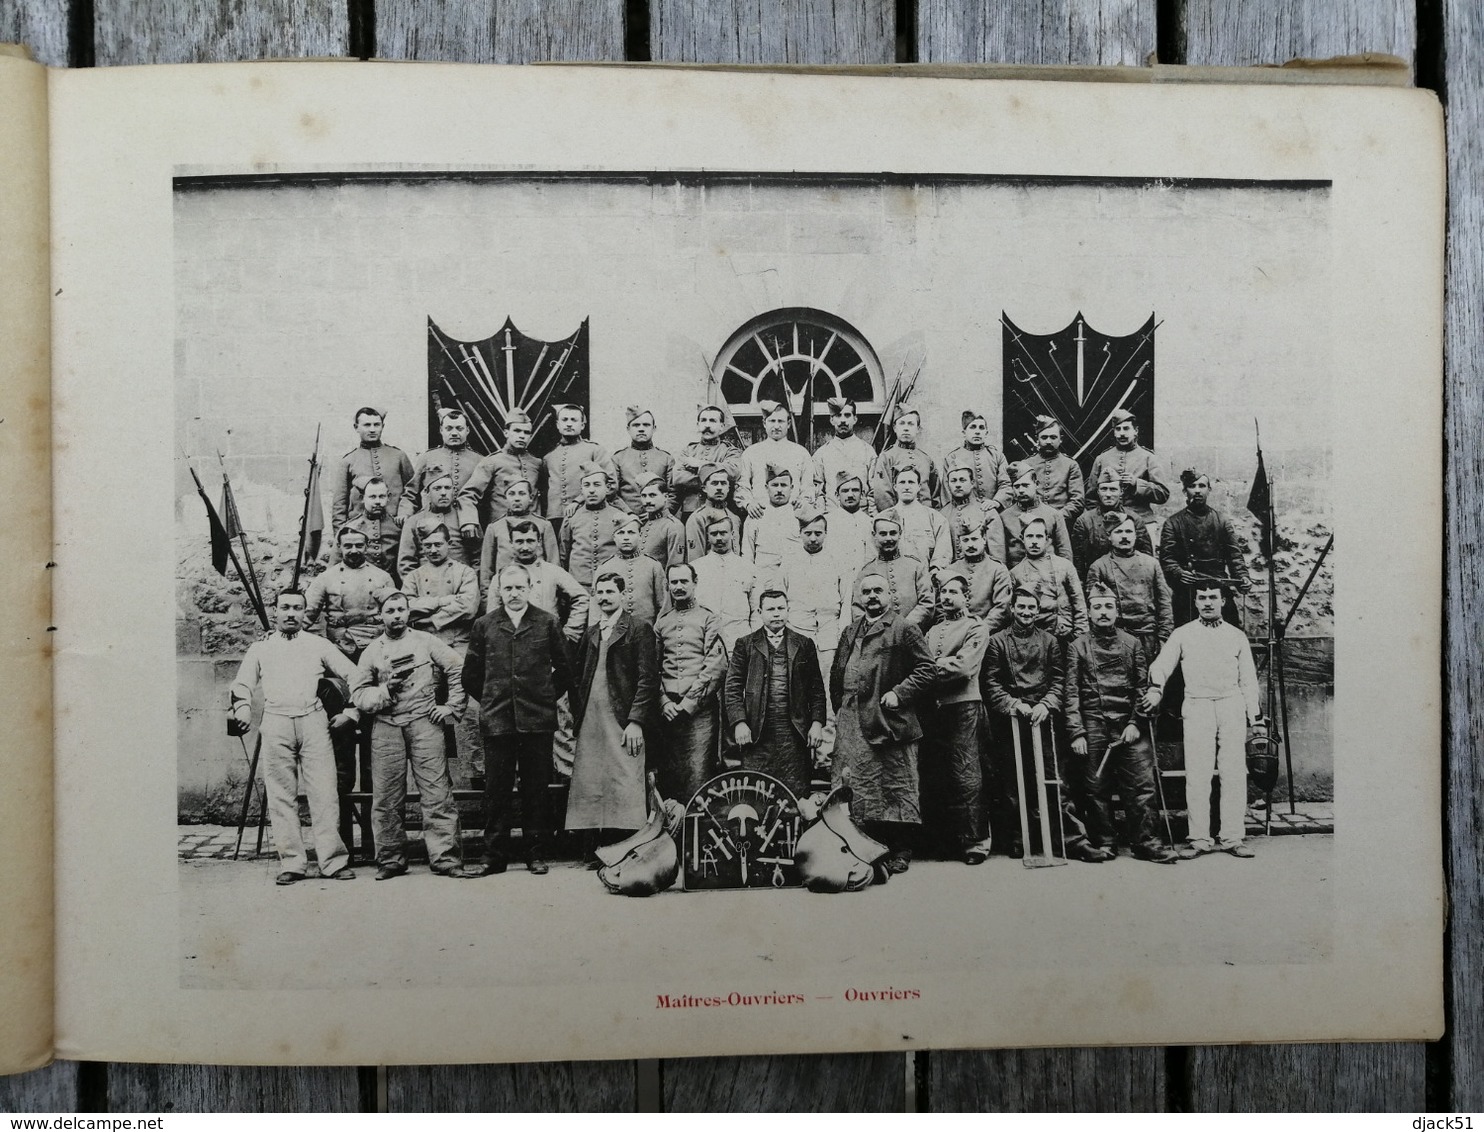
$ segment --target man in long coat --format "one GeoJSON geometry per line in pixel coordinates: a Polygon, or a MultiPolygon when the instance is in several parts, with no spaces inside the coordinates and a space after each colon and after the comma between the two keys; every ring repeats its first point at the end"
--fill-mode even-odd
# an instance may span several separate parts
{"type": "Polygon", "coordinates": [[[496,577],[502,603],[476,622],[462,672],[463,691],[479,703],[486,764],[484,875],[504,872],[510,859],[511,799],[518,776],[527,869],[538,876],[549,871],[542,856],[551,825],[547,795],[552,769],[553,734],[557,725],[557,699],[573,685],[565,641],[556,616],[529,603],[530,578],[525,566],[509,565],[496,577]]]}
{"type": "Polygon", "coordinates": [[[778,777],[799,797],[809,794],[814,755],[820,747],[826,718],[825,687],[813,641],[788,627],[789,600],[780,589],[767,589],[758,598],[762,627],[742,638],[733,651],[725,685],[725,717],[744,767],[778,777]]]}
{"type": "Polygon", "coordinates": [[[624,607],[624,580],[621,574],[605,569],[595,581],[594,600],[599,616],[587,629],[574,657],[574,683],[570,698],[575,739],[574,761],[566,813],[566,829],[632,831],[645,824],[647,807],[645,780],[645,730],[651,723],[657,695],[656,645],[651,626],[634,618],[624,607]]]}
{"type": "Polygon", "coordinates": [[[935,662],[921,631],[887,609],[887,581],[880,573],[868,572],[856,584],[864,611],[842,634],[831,673],[830,694],[836,709],[836,735],[832,763],[833,785],[848,784],[853,790],[852,815],[867,833],[890,848],[885,864],[889,872],[905,872],[910,864],[909,828],[921,823],[918,747],[922,732],[913,702],[931,687],[936,677],[935,662]]]}

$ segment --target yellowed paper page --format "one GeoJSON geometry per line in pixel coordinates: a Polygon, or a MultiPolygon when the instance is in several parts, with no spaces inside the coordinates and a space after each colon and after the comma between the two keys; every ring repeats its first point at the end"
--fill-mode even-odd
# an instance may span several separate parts
{"type": "Polygon", "coordinates": [[[51,1058],[53,981],[51,588],[48,566],[51,555],[51,474],[47,80],[45,68],[14,56],[0,55],[0,154],[0,338],[0,476],[10,487],[0,502],[0,530],[5,531],[6,567],[0,582],[0,724],[5,735],[0,754],[0,898],[5,927],[0,933],[0,1072],[15,1072],[44,1064],[51,1058]]]}
{"type": "MultiPolygon", "coordinates": [[[[289,1063],[448,1062],[906,1048],[1429,1038],[1442,1028],[1439,734],[1442,175],[1440,110],[1431,94],[1380,88],[1083,84],[558,68],[522,70],[361,64],[188,67],[58,74],[53,81],[58,533],[59,844],[58,1050],[70,1057],[289,1063]],[[1288,716],[1299,823],[1280,777],[1269,811],[1255,790],[1222,835],[1251,849],[1159,865],[1132,857],[1035,869],[1001,853],[972,869],[940,846],[919,845],[908,870],[860,891],[827,895],[800,888],[791,811],[776,788],[746,774],[681,797],[680,881],[646,900],[613,895],[582,865],[580,835],[554,843],[549,875],[525,867],[456,883],[431,876],[421,852],[384,884],[363,858],[349,884],[322,878],[292,856],[290,823],[255,857],[256,796],[238,861],[230,860],[261,708],[241,742],[226,733],[228,689],[261,628],[230,562],[215,570],[195,470],[215,506],[227,473],[266,600],[290,580],[315,430],[328,541],[337,494],[400,471],[388,446],[362,451],[353,426],[369,406],[412,459],[438,441],[436,407],[457,403],[499,443],[510,403],[535,405],[536,445],[555,442],[549,402],[585,404],[591,440],[610,454],[631,445],[627,405],[653,412],[656,446],[677,455],[696,437],[697,403],[727,402],[748,445],[763,443],[762,400],[787,400],[794,432],[815,448],[831,434],[826,392],[856,399],[865,435],[914,378],[922,449],[940,469],[972,408],[1016,461],[1032,454],[1036,414],[1061,414],[1079,460],[1100,452],[1120,406],[1141,423],[1169,492],[1151,514],[1167,526],[1183,508],[1181,471],[1199,471],[1245,547],[1248,587],[1229,586],[1259,655],[1267,632],[1266,574],[1247,507],[1260,441],[1279,516],[1279,615],[1336,536],[1291,627],[1288,716]]],[[[859,726],[836,728],[835,773],[856,783],[858,817],[893,849],[948,828],[935,808],[936,699],[923,698],[922,789],[898,783],[872,801],[873,749],[859,726]]],[[[484,828],[467,750],[450,762],[466,834],[484,828]]],[[[1079,790],[1065,737],[1048,737],[1043,776],[1079,790]]],[[[572,804],[555,822],[632,828],[633,807],[606,821],[572,804]]],[[[1163,762],[1183,721],[1189,747],[1201,724],[1179,714],[1157,722],[1163,762]]],[[[262,758],[290,776],[295,756],[292,739],[264,741],[262,758]]],[[[544,505],[562,518],[560,467],[540,477],[544,505]]],[[[738,574],[707,599],[731,609],[748,584],[738,574]]],[[[1222,721],[1226,759],[1241,758],[1245,733],[1222,721]]],[[[605,749],[578,734],[578,770],[605,749]]],[[[321,820],[321,865],[342,866],[321,820]]],[[[1003,775],[1007,745],[996,739],[983,756],[1003,775]]],[[[1020,831],[992,816],[999,851],[1020,831]]]]}

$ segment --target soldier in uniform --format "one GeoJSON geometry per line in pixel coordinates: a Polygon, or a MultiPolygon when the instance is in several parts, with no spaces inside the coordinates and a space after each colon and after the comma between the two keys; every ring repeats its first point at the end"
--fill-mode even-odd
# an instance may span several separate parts
{"type": "Polygon", "coordinates": [[[366,536],[358,531],[342,527],[336,539],[341,561],[328,567],[310,584],[306,597],[306,621],[313,624],[323,612],[326,618],[326,637],[352,660],[357,660],[363,648],[382,632],[379,616],[381,598],[398,588],[389,573],[368,563],[366,536]]]}
{"type": "Polygon", "coordinates": [[[1026,556],[1010,572],[1016,590],[1027,589],[1037,594],[1040,608],[1037,624],[1054,635],[1065,644],[1084,634],[1088,628],[1087,612],[1080,582],[1071,561],[1049,552],[1047,545],[1047,522],[1038,516],[1027,520],[1021,531],[1026,556]]]}
{"type": "Polygon", "coordinates": [[[684,526],[669,513],[670,500],[663,478],[650,472],[639,484],[640,550],[664,567],[686,560],[686,555],[684,526]]]}
{"type": "Polygon", "coordinates": [[[581,466],[579,477],[582,505],[558,526],[558,540],[563,565],[583,587],[590,587],[596,576],[595,569],[598,563],[613,555],[616,550],[614,531],[627,515],[608,502],[611,481],[607,469],[600,463],[586,463],[581,466]]]}
{"type": "MultiPolygon", "coordinates": [[[[1009,857],[1018,858],[1025,852],[1020,833],[1013,740],[1010,731],[1015,716],[1025,717],[1033,726],[1043,723],[1062,708],[1064,688],[1064,651],[1060,642],[1050,633],[1036,626],[1040,613],[1040,601],[1034,590],[1016,589],[1012,603],[1012,624],[990,638],[981,675],[982,689],[989,706],[993,741],[991,749],[997,785],[989,801],[991,831],[1004,830],[1004,836],[995,836],[995,844],[1006,846],[1009,857]]],[[[1037,789],[1026,799],[1028,816],[1039,815],[1041,790],[1037,789]]]]}
{"type": "Polygon", "coordinates": [[[703,503],[703,470],[712,465],[724,466],[733,482],[739,477],[741,450],[721,437],[728,430],[735,427],[725,406],[699,405],[697,415],[698,441],[687,444],[675,460],[670,479],[670,486],[675,495],[678,518],[683,522],[703,503]]]}
{"type": "Polygon", "coordinates": [[[1112,414],[1114,446],[1097,455],[1090,471],[1088,507],[1093,506],[1096,487],[1106,474],[1119,484],[1121,495],[1121,510],[1136,517],[1141,526],[1147,527],[1154,520],[1153,507],[1169,500],[1170,491],[1162,464],[1154,453],[1138,444],[1138,426],[1133,414],[1124,409],[1117,409],[1112,414]]]}
{"type": "Polygon", "coordinates": [[[936,498],[940,491],[938,468],[931,457],[917,447],[921,423],[919,410],[899,405],[894,412],[892,424],[896,442],[877,457],[871,472],[871,488],[877,513],[896,505],[895,480],[897,471],[903,466],[912,466],[918,470],[920,478],[920,494],[929,499],[936,498]]]}
{"type": "Polygon", "coordinates": [[[512,531],[517,524],[528,522],[534,524],[538,532],[540,556],[552,563],[560,562],[560,548],[555,530],[549,521],[534,513],[534,488],[532,483],[524,479],[511,478],[504,489],[504,512],[499,518],[491,520],[485,532],[480,555],[479,576],[481,594],[487,590],[494,576],[514,559],[512,531]]]}
{"type": "Polygon", "coordinates": [[[877,555],[860,568],[853,588],[852,607],[854,616],[862,615],[865,595],[861,583],[867,576],[879,576],[885,580],[885,603],[888,611],[902,617],[905,623],[920,629],[929,624],[933,615],[934,594],[927,566],[920,560],[900,551],[901,524],[894,510],[888,509],[874,516],[872,532],[877,555]]]}
{"type": "Polygon", "coordinates": [[[695,596],[696,603],[715,613],[720,621],[723,641],[728,651],[752,628],[753,596],[757,581],[752,563],[734,551],[732,517],[711,519],[706,531],[710,549],[708,553],[692,560],[697,580],[695,596]]]}
{"type": "Polygon", "coordinates": [[[618,489],[617,472],[606,449],[581,435],[587,424],[586,412],[580,405],[565,404],[554,406],[559,443],[542,459],[546,488],[544,515],[560,532],[564,519],[586,506],[591,506],[583,482],[589,467],[597,466],[606,476],[605,500],[615,497],[618,489]]]}
{"type": "Polygon", "coordinates": [[[918,470],[909,464],[896,469],[894,489],[898,501],[894,509],[901,525],[900,549],[903,553],[917,558],[925,564],[932,579],[936,579],[938,572],[949,564],[954,556],[952,541],[947,522],[939,512],[921,502],[919,493],[923,485],[918,470]]]}
{"type": "Polygon", "coordinates": [[[1245,549],[1230,520],[1209,504],[1210,477],[1192,469],[1180,473],[1187,504],[1185,508],[1166,519],[1162,526],[1158,557],[1172,591],[1174,621],[1177,626],[1196,619],[1195,587],[1207,581],[1218,581],[1226,594],[1222,615],[1231,624],[1240,627],[1241,621],[1232,590],[1246,594],[1251,587],[1245,560],[1245,549]]]}
{"type": "MultiPolygon", "coordinates": [[[[566,638],[575,645],[588,625],[590,602],[589,592],[558,564],[542,558],[541,535],[536,525],[540,520],[534,517],[514,523],[511,532],[512,562],[525,568],[527,580],[527,598],[530,604],[542,609],[559,618],[566,638]]],[[[499,609],[501,598],[499,586],[491,586],[486,595],[487,610],[499,609]]]]}
{"type": "MultiPolygon", "coordinates": [[[[389,490],[385,480],[374,478],[366,482],[360,502],[361,510],[349,518],[341,528],[358,531],[365,536],[367,561],[392,575],[394,582],[398,577],[398,558],[404,521],[401,517],[388,513],[389,490]]],[[[331,564],[341,561],[338,539],[326,557],[331,564]]]]}
{"type": "Polygon", "coordinates": [[[505,441],[501,450],[481,459],[469,477],[460,487],[458,495],[462,536],[466,539],[479,538],[479,523],[494,523],[508,511],[507,490],[512,481],[523,480],[528,484],[533,500],[539,484],[542,462],[528,451],[533,432],[532,420],[524,410],[517,408],[510,411],[505,420],[505,441]]]}
{"type": "Polygon", "coordinates": [[[829,515],[831,553],[839,557],[846,575],[851,578],[859,568],[876,555],[872,530],[873,517],[867,510],[866,479],[854,472],[843,471],[836,474],[832,489],[832,504],[829,515]]]}
{"type": "Polygon", "coordinates": [[[1039,494],[1039,483],[1035,470],[1022,464],[1012,467],[1013,503],[1001,513],[1005,552],[1004,564],[1013,569],[1026,554],[1021,532],[1025,522],[1034,517],[1040,517],[1046,522],[1053,554],[1070,559],[1071,551],[1070,538],[1065,521],[1056,509],[1041,501],[1039,494]]]}
{"type": "MultiPolygon", "coordinates": [[[[638,515],[628,514],[614,528],[615,553],[597,564],[595,575],[614,574],[623,580],[620,604],[634,619],[652,627],[666,599],[665,571],[659,562],[639,550],[641,524],[638,515]]],[[[590,610],[590,620],[596,620],[596,614],[590,610]]]]}
{"type": "Polygon", "coordinates": [[[401,517],[409,517],[415,510],[403,494],[414,473],[412,463],[404,451],[381,442],[385,414],[371,407],[362,407],[356,411],[353,422],[360,439],[358,446],[345,454],[331,471],[332,495],[332,523],[336,532],[359,506],[362,492],[369,479],[380,478],[387,483],[389,494],[389,507],[396,506],[401,517]]]}
{"type": "Polygon", "coordinates": [[[664,491],[668,494],[674,460],[670,453],[652,444],[656,424],[653,412],[630,405],[625,409],[631,445],[615,452],[612,461],[617,473],[618,485],[618,505],[634,514],[641,513],[640,491],[644,482],[651,476],[657,476],[661,479],[664,491]]]}
{"type": "Polygon", "coordinates": [[[475,875],[463,869],[458,816],[443,743],[443,727],[457,719],[465,709],[461,655],[431,634],[408,627],[409,609],[405,595],[394,591],[383,599],[380,616],[385,632],[366,647],[351,682],[351,698],[358,709],[371,717],[372,808],[379,882],[406,874],[408,868],[404,816],[409,763],[419,793],[424,838],[433,874],[455,878],[475,875]],[[439,705],[434,697],[441,681],[448,691],[446,704],[439,705]]]}
{"type": "Polygon", "coordinates": [[[829,524],[839,515],[839,511],[824,512],[816,505],[804,507],[798,514],[799,544],[785,555],[779,574],[779,585],[788,595],[789,627],[812,640],[819,657],[822,680],[827,681],[839,635],[849,614],[856,568],[835,551],[829,524]]]}
{"type": "Polygon", "coordinates": [[[786,438],[793,420],[787,406],[769,400],[758,401],[765,433],[764,438],[753,444],[742,453],[736,492],[738,504],[749,518],[758,519],[765,513],[768,498],[767,483],[771,469],[787,470],[791,478],[791,489],[788,502],[808,497],[813,485],[813,458],[803,446],[786,438]]]}
{"type": "Polygon", "coordinates": [[[752,562],[760,578],[776,579],[778,568],[786,555],[799,546],[799,525],[793,501],[796,497],[792,473],[788,468],[771,466],[767,470],[767,505],[760,515],[748,518],[743,529],[742,556],[752,562]]]}
{"type": "MultiPolygon", "coordinates": [[[[1111,472],[1105,472],[1096,489],[1096,504],[1090,505],[1071,525],[1072,559],[1080,577],[1085,583],[1090,566],[1108,552],[1111,546],[1109,525],[1125,514],[1119,507],[1123,491],[1111,472]]],[[[1137,550],[1152,555],[1153,551],[1147,528],[1139,523],[1136,540],[1137,550]]]]}
{"type": "Polygon", "coordinates": [[[962,551],[958,543],[958,533],[965,525],[988,526],[984,531],[988,553],[997,561],[1003,561],[1005,552],[1003,523],[999,518],[1001,507],[979,501],[974,494],[973,471],[959,455],[945,462],[944,477],[949,498],[941,512],[949,532],[954,560],[962,556],[962,551]]]}
{"type": "MultiPolygon", "coordinates": [[[[473,568],[450,559],[453,534],[441,526],[424,535],[421,563],[403,577],[403,592],[408,596],[410,625],[414,629],[432,634],[461,657],[466,649],[472,625],[479,611],[481,589],[473,568]]],[[[459,715],[455,732],[457,753],[469,769],[472,778],[483,775],[482,746],[479,741],[476,714],[465,712],[459,715]]]]}
{"type": "Polygon", "coordinates": [[[841,473],[847,473],[859,478],[863,484],[869,479],[871,467],[876,457],[874,447],[854,434],[858,418],[856,402],[846,397],[832,397],[827,400],[833,436],[817,449],[814,455],[813,490],[811,496],[824,499],[827,509],[837,505],[833,495],[835,486],[841,473]]]}
{"type": "Polygon", "coordinates": [[[814,761],[821,744],[826,717],[826,690],[813,641],[789,628],[789,599],[783,591],[771,587],[760,594],[757,608],[762,626],[741,639],[733,650],[724,689],[724,709],[729,730],[743,767],[777,777],[799,798],[809,793],[814,761]]]}
{"type": "Polygon", "coordinates": [[[685,522],[686,560],[694,561],[708,553],[710,546],[709,525],[716,520],[726,520],[732,527],[732,546],[741,546],[742,522],[728,505],[733,491],[732,474],[723,463],[703,466],[699,474],[703,489],[703,503],[691,511],[685,522]]]}
{"type": "Polygon", "coordinates": [[[1011,486],[1008,463],[1002,451],[987,441],[989,425],[986,415],[974,410],[965,410],[961,415],[963,445],[949,452],[944,459],[944,468],[961,467],[970,471],[970,497],[994,512],[1002,511],[1011,501],[1011,486]]]}
{"type": "Polygon", "coordinates": [[[837,787],[848,783],[853,792],[851,815],[869,835],[886,845],[890,851],[883,864],[890,873],[904,873],[910,865],[912,827],[921,823],[918,746],[922,734],[915,703],[931,686],[936,668],[922,632],[891,611],[887,601],[888,579],[880,572],[868,572],[856,583],[862,610],[841,636],[830,677],[830,697],[836,708],[836,738],[832,761],[832,783],[837,787]]]}
{"type": "Polygon", "coordinates": [[[1035,476],[1040,500],[1060,513],[1066,524],[1070,525],[1086,506],[1084,479],[1079,465],[1061,452],[1062,428],[1057,420],[1048,416],[1037,416],[1037,452],[1024,461],[1022,466],[1030,469],[1035,476]]]}
{"type": "Polygon", "coordinates": [[[1010,606],[1014,586],[1009,569],[986,553],[986,532],[997,524],[997,515],[976,509],[964,511],[958,536],[961,557],[954,560],[948,570],[961,574],[965,581],[966,605],[969,614],[983,621],[990,636],[1009,624],[1010,606]]]}
{"type": "Polygon", "coordinates": [[[1126,815],[1126,836],[1135,858],[1173,864],[1178,856],[1160,842],[1157,832],[1155,760],[1148,723],[1138,715],[1140,697],[1149,680],[1144,651],[1136,639],[1116,627],[1118,604],[1115,592],[1101,583],[1093,583],[1088,593],[1090,629],[1066,650],[1066,728],[1069,737],[1077,808],[1084,821],[1087,840],[1082,859],[1099,862],[1115,858],[1110,797],[1114,783],[1126,815]]]}
{"type": "Polygon", "coordinates": [[[729,662],[718,615],[695,602],[696,574],[694,565],[680,561],[666,569],[670,603],[655,622],[662,741],[657,768],[657,785],[662,797],[685,804],[717,769],[716,754],[719,693],[729,662]]]}
{"type": "Polygon", "coordinates": [[[346,847],[338,831],[337,768],[329,730],[354,727],[359,715],[353,707],[328,721],[316,691],[320,680],[328,676],[349,682],[355,676],[355,666],[343,653],[321,638],[305,631],[305,596],[288,589],[278,593],[275,604],[276,632],[248,647],[230,691],[228,734],[243,736],[250,729],[253,691],[261,684],[265,707],[260,724],[262,774],[274,846],[280,858],[279,886],[306,879],[307,857],[303,844],[297,799],[301,789],[308,799],[313,840],[321,875],[332,879],[354,879],[346,847]]]}
{"type": "MultiPolygon", "coordinates": [[[[405,497],[414,512],[424,509],[423,493],[437,475],[447,474],[452,477],[456,498],[474,473],[483,457],[468,446],[469,423],[464,412],[457,408],[440,408],[438,414],[442,445],[428,450],[414,461],[414,473],[406,486],[405,497]]],[[[457,538],[461,527],[479,525],[478,509],[460,498],[458,524],[453,530],[457,538]]]]}
{"type": "Polygon", "coordinates": [[[981,748],[986,726],[979,679],[990,635],[987,625],[967,609],[967,578],[951,566],[940,574],[939,617],[926,633],[928,649],[934,658],[934,677],[930,696],[921,713],[924,724],[922,784],[928,826],[935,826],[951,841],[954,853],[968,865],[982,864],[988,855],[981,815],[982,770],[981,748]]]}
{"type": "MultiPolygon", "coordinates": [[[[413,516],[403,524],[398,561],[399,576],[404,576],[416,569],[423,556],[422,545],[428,534],[439,529],[451,532],[459,530],[457,513],[454,508],[455,484],[451,474],[444,473],[431,478],[426,486],[427,508],[413,516]]],[[[462,538],[454,538],[449,549],[449,557],[457,563],[469,565],[469,557],[462,538]]]]}
{"type": "Polygon", "coordinates": [[[1132,516],[1115,513],[1107,517],[1111,545],[1109,553],[1099,558],[1088,570],[1087,587],[1089,594],[1094,583],[1111,588],[1117,599],[1118,627],[1138,640],[1146,658],[1156,657],[1173,628],[1172,596],[1159,563],[1149,554],[1135,549],[1137,535],[1147,532],[1132,516]]]}

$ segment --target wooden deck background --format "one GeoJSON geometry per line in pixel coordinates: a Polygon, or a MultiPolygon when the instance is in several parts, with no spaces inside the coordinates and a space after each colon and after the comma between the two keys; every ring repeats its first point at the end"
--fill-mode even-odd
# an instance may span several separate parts
{"type": "Polygon", "coordinates": [[[648,1062],[317,1069],[59,1063],[39,1072],[0,1079],[0,1111],[78,1111],[439,1110],[901,1110],[909,1103],[926,1110],[1484,1110],[1484,760],[1484,680],[1480,548],[1484,514],[1483,397],[1477,370],[1484,357],[1484,9],[1476,0],[753,0],[98,0],[0,0],[0,40],[24,41],[44,63],[77,67],[321,55],[514,64],[546,59],[782,63],[978,62],[1141,65],[1152,56],[1173,64],[1260,64],[1370,50],[1413,60],[1416,83],[1440,91],[1448,110],[1449,217],[1447,358],[1447,641],[1445,662],[1449,687],[1446,859],[1450,874],[1449,1033],[1440,1043],[1040,1050],[674,1060],[648,1062]]]}

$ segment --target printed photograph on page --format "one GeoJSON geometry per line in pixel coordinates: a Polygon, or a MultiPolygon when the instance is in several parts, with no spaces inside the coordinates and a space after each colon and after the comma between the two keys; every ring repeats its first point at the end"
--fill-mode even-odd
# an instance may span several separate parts
{"type": "Polygon", "coordinates": [[[1329,181],[918,175],[348,169],[182,169],[174,180],[177,786],[180,984],[198,990],[653,983],[657,1006],[774,1005],[802,994],[863,1002],[911,1000],[914,974],[1323,964],[1333,955],[1336,750],[1329,181]]]}

